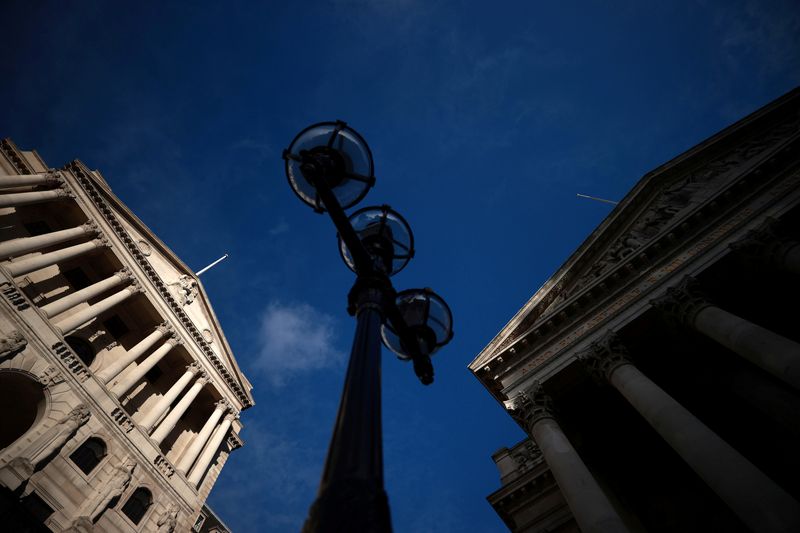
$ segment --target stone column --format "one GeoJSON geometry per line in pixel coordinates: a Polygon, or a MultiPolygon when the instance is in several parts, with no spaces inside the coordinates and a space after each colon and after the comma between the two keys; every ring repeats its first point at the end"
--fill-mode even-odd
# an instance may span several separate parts
{"type": "Polygon", "coordinates": [[[229,413],[224,419],[222,423],[217,429],[198,459],[188,478],[189,482],[197,486],[200,482],[211,463],[216,456],[218,449],[223,441],[226,437],[234,419],[239,416],[234,413],[229,413]]]}
{"type": "Polygon", "coordinates": [[[12,276],[21,276],[35,271],[79,256],[92,251],[98,248],[110,246],[108,242],[103,236],[90,241],[47,253],[27,258],[19,261],[9,262],[4,265],[12,276]]]}
{"type": "Polygon", "coordinates": [[[35,236],[18,238],[0,243],[0,258],[5,258],[24,254],[91,234],[97,233],[97,227],[93,220],[77,227],[66,229],[35,236]]]}
{"type": "Polygon", "coordinates": [[[160,347],[127,374],[111,388],[111,392],[117,396],[121,396],[131,389],[137,383],[143,378],[145,374],[157,364],[173,347],[182,343],[173,332],[173,335],[160,347]]]}
{"type": "Polygon", "coordinates": [[[776,533],[800,530],[800,505],[786,492],[642,373],[628,360],[626,350],[615,335],[611,332],[579,355],[595,374],[609,381],[727,505],[752,531],[776,533]]]}
{"type": "Polygon", "coordinates": [[[138,283],[134,283],[95,304],[81,310],[71,315],[56,323],[56,327],[60,330],[62,334],[66,334],[93,319],[134,295],[144,291],[138,283]]]}
{"type": "Polygon", "coordinates": [[[551,471],[581,530],[585,533],[625,532],[629,531],[608,499],[561,429],[554,417],[551,399],[542,390],[538,382],[532,389],[524,392],[515,398],[513,416],[522,422],[529,433],[542,452],[551,471]]]}
{"type": "Polygon", "coordinates": [[[149,432],[155,424],[168,409],[172,403],[200,370],[200,366],[196,361],[186,366],[186,371],[168,391],[157,402],[154,406],[147,411],[138,423],[144,429],[149,432]]]}
{"type": "Polygon", "coordinates": [[[705,335],[799,390],[800,390],[800,344],[776,334],[713,305],[702,295],[697,281],[687,275],[677,287],[667,289],[666,295],[650,301],[652,305],[669,316],[705,335]]]}
{"type": "Polygon", "coordinates": [[[49,319],[75,306],[85,302],[122,283],[134,279],[128,268],[124,268],[107,278],[43,306],[40,309],[49,319]]]}
{"type": "Polygon", "coordinates": [[[0,189],[28,186],[51,185],[53,186],[62,184],[64,180],[55,172],[42,173],[19,175],[8,175],[0,176],[0,189]]]}
{"type": "Polygon", "coordinates": [[[732,250],[741,256],[749,259],[761,265],[787,271],[796,274],[800,274],[800,242],[782,238],[775,232],[776,221],[769,217],[758,229],[748,231],[742,239],[729,245],[732,250]]]}
{"type": "Polygon", "coordinates": [[[188,409],[202,389],[209,381],[205,373],[201,372],[197,380],[178,403],[161,422],[151,436],[151,439],[160,444],[175,427],[179,419],[188,409]]]}
{"type": "Polygon", "coordinates": [[[208,440],[223,414],[231,407],[226,400],[220,400],[216,403],[214,411],[204,425],[199,434],[195,437],[187,450],[182,455],[175,468],[185,475],[193,465],[196,459],[208,442],[208,440]]]}
{"type": "Polygon", "coordinates": [[[140,357],[160,339],[171,330],[171,326],[165,322],[155,328],[155,330],[138,343],[129,351],[95,374],[98,379],[107,384],[118,375],[133,362],[140,357]]]}
{"type": "Polygon", "coordinates": [[[14,207],[47,202],[55,200],[63,200],[72,198],[75,196],[65,188],[60,188],[51,190],[26,192],[4,194],[0,194],[0,207],[14,207]]]}

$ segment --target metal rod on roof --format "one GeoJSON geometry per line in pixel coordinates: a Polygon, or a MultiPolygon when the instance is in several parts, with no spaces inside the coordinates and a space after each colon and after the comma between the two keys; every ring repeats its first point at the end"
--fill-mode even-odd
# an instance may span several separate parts
{"type": "Polygon", "coordinates": [[[579,197],[590,199],[614,205],[616,205],[620,202],[590,196],[578,193],[576,196],[579,197]]]}
{"type": "Polygon", "coordinates": [[[207,266],[196,273],[198,277],[202,274],[216,265],[228,257],[227,253],[221,257],[207,266]]]}

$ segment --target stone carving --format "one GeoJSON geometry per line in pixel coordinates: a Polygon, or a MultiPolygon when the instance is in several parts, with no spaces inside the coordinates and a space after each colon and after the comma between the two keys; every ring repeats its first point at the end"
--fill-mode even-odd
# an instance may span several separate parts
{"type": "Polygon", "coordinates": [[[21,311],[29,308],[30,306],[25,298],[19,290],[14,286],[7,282],[0,285],[0,291],[11,304],[19,311],[21,311]]]}
{"type": "Polygon", "coordinates": [[[755,229],[751,230],[740,240],[729,245],[730,248],[741,256],[753,262],[758,266],[763,266],[792,271],[792,267],[787,261],[787,257],[800,243],[787,239],[782,238],[777,231],[777,221],[769,216],[762,225],[755,229]]]}
{"type": "Polygon", "coordinates": [[[87,405],[81,404],[67,414],[54,425],[37,438],[21,456],[14,459],[12,463],[30,476],[38,464],[61,448],[74,434],[79,428],[89,420],[91,413],[87,405]]]}
{"type": "Polygon", "coordinates": [[[0,339],[0,360],[3,360],[19,353],[27,346],[27,341],[19,331],[14,330],[6,336],[0,339]]]}
{"type": "Polygon", "coordinates": [[[52,346],[52,349],[56,355],[71,372],[82,382],[86,381],[89,377],[89,371],[77,355],[63,342],[58,342],[52,346]]]}
{"type": "Polygon", "coordinates": [[[91,521],[102,513],[113,499],[120,497],[130,485],[136,465],[135,461],[128,459],[120,465],[116,466],[113,476],[107,483],[97,488],[95,492],[86,502],[83,507],[84,511],[81,516],[87,518],[91,521]]]}
{"type": "Polygon", "coordinates": [[[171,333],[173,328],[172,325],[167,322],[163,322],[154,328],[160,331],[165,335],[171,333]]]}
{"type": "Polygon", "coordinates": [[[154,464],[165,477],[170,478],[175,473],[175,469],[173,465],[162,455],[158,455],[154,460],[154,464]]]}
{"type": "Polygon", "coordinates": [[[46,368],[39,377],[40,382],[44,388],[51,388],[65,381],[65,379],[63,375],[56,367],[51,365],[46,368]]]}
{"type": "Polygon", "coordinates": [[[179,508],[177,504],[172,503],[165,511],[157,522],[158,529],[158,533],[174,533],[177,526],[179,508]]]}
{"type": "Polygon", "coordinates": [[[534,426],[538,421],[547,418],[554,418],[555,414],[553,407],[552,398],[544,392],[540,382],[536,381],[530,389],[522,392],[515,397],[510,415],[519,423],[523,426],[528,433],[531,434],[534,426]]]}
{"type": "Polygon", "coordinates": [[[123,409],[117,407],[112,411],[111,415],[112,419],[116,421],[119,426],[126,432],[124,433],[129,433],[135,426],[132,420],[123,409]]]}
{"type": "Polygon", "coordinates": [[[681,324],[691,326],[699,312],[712,305],[701,291],[700,284],[692,276],[685,276],[677,286],[668,288],[665,295],[654,299],[650,300],[651,305],[662,312],[671,320],[681,324]]]}
{"type": "Polygon", "coordinates": [[[87,233],[99,233],[99,229],[97,224],[94,220],[90,220],[80,226],[87,233]]]}
{"type": "Polygon", "coordinates": [[[144,256],[150,256],[152,252],[152,248],[150,244],[143,240],[139,240],[138,242],[137,240],[137,246],[144,256]]]}
{"type": "Polygon", "coordinates": [[[181,303],[184,306],[191,304],[197,297],[199,290],[197,281],[189,275],[181,275],[178,281],[169,285],[175,288],[176,292],[181,303]]]}
{"type": "Polygon", "coordinates": [[[528,439],[523,446],[516,449],[511,453],[511,457],[515,461],[518,473],[524,473],[531,469],[543,461],[543,456],[541,450],[532,439],[528,439]]]}
{"type": "Polygon", "coordinates": [[[590,373],[597,379],[603,382],[609,379],[614,370],[620,366],[631,362],[628,356],[627,350],[618,337],[613,331],[609,331],[597,341],[591,343],[589,348],[578,353],[576,358],[585,364],[590,373]]]}

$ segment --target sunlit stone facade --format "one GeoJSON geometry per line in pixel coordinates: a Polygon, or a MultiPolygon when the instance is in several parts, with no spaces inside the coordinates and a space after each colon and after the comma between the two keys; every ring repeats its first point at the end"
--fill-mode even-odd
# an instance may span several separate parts
{"type": "Polygon", "coordinates": [[[206,499],[230,453],[241,445],[239,413],[253,404],[251,386],[238,367],[199,280],[112,192],[102,176],[76,160],[59,170],[50,169],[35,152],[21,151],[8,139],[0,146],[0,420],[0,530],[190,532],[198,523],[206,499]]]}
{"type": "Polygon", "coordinates": [[[653,531],[674,532],[743,531],[776,532],[800,531],[800,332],[797,307],[800,294],[800,89],[795,90],[644,176],[586,240],[470,365],[471,371],[531,438],[492,456],[501,474],[501,488],[487,498],[511,530],[523,532],[564,532],[653,531]]]}

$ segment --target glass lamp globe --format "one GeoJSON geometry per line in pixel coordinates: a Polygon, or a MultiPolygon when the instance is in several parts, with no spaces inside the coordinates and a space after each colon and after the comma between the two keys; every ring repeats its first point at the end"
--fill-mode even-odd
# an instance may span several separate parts
{"type": "Polygon", "coordinates": [[[347,209],[358,203],[375,183],[373,159],[370,149],[361,135],[341,121],[323,122],[307,127],[298,134],[283,154],[286,175],[292,189],[301,200],[319,212],[326,211],[309,173],[315,172],[332,191],[342,208],[347,209]]]}
{"type": "Polygon", "coordinates": [[[407,328],[407,335],[403,339],[396,329],[396,325],[392,325],[387,322],[382,326],[381,334],[384,345],[395,353],[400,359],[407,360],[412,359],[415,354],[415,347],[419,349],[420,355],[427,356],[431,355],[451,340],[453,336],[452,321],[452,314],[446,302],[429,288],[423,289],[411,289],[400,292],[396,298],[396,304],[400,314],[404,320],[407,328]]]}
{"type": "MultiPolygon", "coordinates": [[[[412,232],[408,224],[402,216],[388,206],[365,207],[349,217],[350,222],[370,255],[375,259],[386,274],[390,276],[402,270],[414,255],[414,242],[412,232]]],[[[345,263],[352,271],[357,273],[355,263],[351,254],[343,240],[339,238],[340,253],[345,263]]]]}

